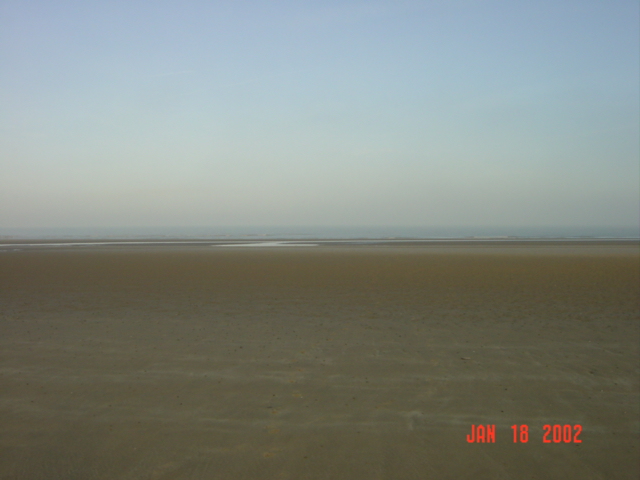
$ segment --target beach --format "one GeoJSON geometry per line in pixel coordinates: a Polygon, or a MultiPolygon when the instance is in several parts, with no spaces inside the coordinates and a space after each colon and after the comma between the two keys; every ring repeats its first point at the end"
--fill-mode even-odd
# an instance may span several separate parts
{"type": "Polygon", "coordinates": [[[0,249],[0,479],[423,479],[427,478],[636,479],[640,476],[640,250],[637,242],[575,242],[508,242],[335,244],[318,242],[308,248],[221,248],[217,245],[108,245],[0,249]],[[470,442],[468,436],[478,424],[495,429],[495,438],[470,442]],[[570,426],[571,436],[554,437],[554,426],[570,426]]]}

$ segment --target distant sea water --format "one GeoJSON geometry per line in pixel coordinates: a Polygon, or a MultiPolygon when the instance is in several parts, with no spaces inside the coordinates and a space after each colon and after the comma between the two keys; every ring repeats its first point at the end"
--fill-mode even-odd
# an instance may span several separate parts
{"type": "Polygon", "coordinates": [[[281,239],[286,240],[341,239],[349,240],[358,239],[380,240],[385,239],[560,239],[640,239],[640,227],[567,227],[561,226],[539,227],[498,227],[494,226],[438,227],[416,226],[208,226],[206,227],[123,227],[31,228],[0,228],[0,239],[150,239],[154,240],[169,239],[187,240],[200,239],[281,239]]]}

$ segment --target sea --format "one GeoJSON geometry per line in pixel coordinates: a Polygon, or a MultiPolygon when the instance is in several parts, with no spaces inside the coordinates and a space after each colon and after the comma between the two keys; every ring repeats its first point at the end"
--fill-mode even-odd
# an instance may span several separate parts
{"type": "Polygon", "coordinates": [[[15,228],[0,228],[0,240],[4,241],[17,239],[32,240],[51,240],[55,239],[68,240],[115,239],[148,240],[240,240],[244,239],[283,240],[353,240],[418,239],[425,240],[464,239],[492,239],[496,240],[533,239],[640,239],[640,226],[626,227],[594,226],[387,226],[255,226],[169,226],[121,227],[15,228]]]}

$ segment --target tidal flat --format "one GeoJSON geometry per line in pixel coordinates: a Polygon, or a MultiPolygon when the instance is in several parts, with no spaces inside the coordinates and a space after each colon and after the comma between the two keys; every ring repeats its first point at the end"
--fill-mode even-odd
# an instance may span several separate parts
{"type": "Polygon", "coordinates": [[[637,242],[525,242],[514,244],[442,244],[319,245],[313,248],[216,248],[205,245],[99,245],[80,248],[29,248],[0,251],[0,479],[393,479],[456,478],[637,479],[640,475],[640,305],[640,250],[637,242]],[[580,442],[544,441],[544,425],[581,426],[580,442]],[[467,442],[472,425],[495,425],[495,442],[467,442]],[[527,443],[514,438],[513,425],[528,427],[527,443]]]}

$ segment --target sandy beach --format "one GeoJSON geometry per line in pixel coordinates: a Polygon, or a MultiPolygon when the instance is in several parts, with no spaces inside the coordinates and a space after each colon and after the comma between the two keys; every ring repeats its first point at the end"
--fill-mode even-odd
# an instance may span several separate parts
{"type": "Polygon", "coordinates": [[[637,479],[640,475],[640,250],[637,242],[477,244],[435,245],[322,245],[311,248],[218,248],[207,245],[118,246],[100,245],[77,248],[6,249],[0,252],[0,479],[463,479],[637,479]],[[544,443],[544,425],[571,425],[571,439],[544,443]],[[467,442],[473,425],[495,426],[495,442],[467,442]],[[528,442],[520,442],[521,425],[528,426],[528,442]]]}

